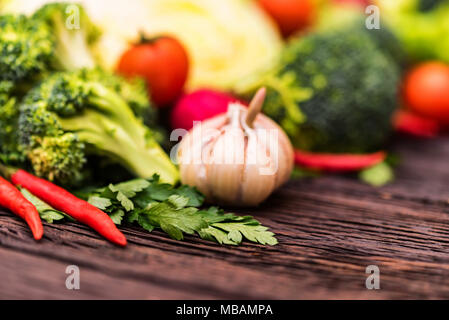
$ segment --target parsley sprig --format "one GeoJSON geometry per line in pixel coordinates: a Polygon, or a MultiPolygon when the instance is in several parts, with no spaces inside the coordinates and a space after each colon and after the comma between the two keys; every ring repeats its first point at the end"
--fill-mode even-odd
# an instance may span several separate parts
{"type": "Polygon", "coordinates": [[[231,213],[227,213],[216,207],[211,207],[203,210],[204,196],[194,188],[184,185],[179,187],[175,187],[169,184],[161,183],[158,176],[154,176],[151,180],[137,179],[101,188],[84,195],[89,203],[108,213],[113,221],[118,225],[126,223],[139,225],[150,232],[157,228],[165,232],[173,239],[182,240],[185,234],[193,235],[197,234],[204,239],[228,245],[239,245],[244,239],[266,245],[277,245],[277,240],[272,232],[251,216],[238,216],[231,213]]]}

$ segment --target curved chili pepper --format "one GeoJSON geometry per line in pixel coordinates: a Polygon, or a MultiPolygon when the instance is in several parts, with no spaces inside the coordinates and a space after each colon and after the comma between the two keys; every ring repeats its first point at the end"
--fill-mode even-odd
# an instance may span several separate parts
{"type": "Polygon", "coordinates": [[[338,154],[305,152],[300,150],[295,150],[295,162],[297,165],[311,169],[332,172],[344,172],[359,171],[368,167],[371,167],[384,161],[386,157],[386,153],[382,151],[370,154],[338,154]]]}
{"type": "Polygon", "coordinates": [[[0,177],[0,206],[4,207],[8,209],[26,221],[32,232],[33,236],[35,240],[40,240],[43,235],[43,228],[41,220],[38,212],[34,205],[26,199],[18,189],[4,178],[0,177]]]}
{"type": "Polygon", "coordinates": [[[433,119],[425,118],[411,112],[403,110],[399,110],[396,114],[394,118],[394,126],[397,131],[419,137],[427,138],[431,138],[436,137],[441,129],[441,127],[439,123],[433,119]]]}
{"type": "Polygon", "coordinates": [[[46,180],[37,177],[23,170],[20,169],[10,173],[10,178],[13,184],[22,186],[32,193],[32,194],[46,202],[54,208],[69,215],[78,221],[89,226],[110,241],[124,247],[127,243],[125,236],[118,230],[116,226],[107,214],[89,203],[76,197],[64,189],[46,180]]]}

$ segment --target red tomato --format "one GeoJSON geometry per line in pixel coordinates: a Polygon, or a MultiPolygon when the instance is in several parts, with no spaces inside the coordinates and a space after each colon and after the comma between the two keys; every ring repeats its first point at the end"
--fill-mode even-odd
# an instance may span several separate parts
{"type": "Polygon", "coordinates": [[[357,6],[366,7],[373,3],[372,2],[371,0],[332,0],[337,3],[348,4],[359,5],[357,6]]]}
{"type": "Polygon", "coordinates": [[[165,106],[174,101],[181,94],[188,75],[189,63],[187,53],[181,44],[175,39],[168,37],[160,37],[153,40],[145,40],[141,43],[133,46],[122,55],[118,65],[118,72],[127,76],[140,76],[146,79],[152,99],[158,106],[165,106]]]}
{"type": "Polygon", "coordinates": [[[277,23],[284,37],[286,37],[297,31],[301,30],[311,25],[314,20],[315,14],[315,0],[259,0],[259,3],[262,7],[277,23]]]}
{"type": "Polygon", "coordinates": [[[405,102],[408,107],[421,115],[429,117],[447,124],[449,124],[449,65],[439,62],[428,62],[418,66],[411,70],[405,79],[403,93],[405,102]]]}

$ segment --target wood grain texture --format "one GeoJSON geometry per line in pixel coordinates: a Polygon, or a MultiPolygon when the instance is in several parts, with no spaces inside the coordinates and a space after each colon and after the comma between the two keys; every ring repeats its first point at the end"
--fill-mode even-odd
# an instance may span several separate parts
{"type": "Polygon", "coordinates": [[[391,185],[381,188],[374,188],[362,184],[352,177],[332,176],[292,181],[277,192],[259,209],[238,210],[239,214],[252,214],[277,233],[280,244],[272,248],[248,243],[240,247],[225,247],[190,236],[183,242],[174,241],[157,231],[150,234],[136,227],[121,228],[130,242],[125,250],[109,244],[86,227],[75,223],[45,225],[44,239],[36,244],[24,223],[7,212],[0,212],[0,298],[55,299],[311,299],[449,298],[449,138],[419,141],[402,138],[394,142],[393,147],[403,160],[397,170],[397,180],[391,185]],[[372,264],[378,265],[381,273],[381,290],[366,290],[365,285],[365,267],[372,264]],[[65,288],[65,268],[71,264],[79,266],[81,273],[81,289],[74,291],[65,288]]]}

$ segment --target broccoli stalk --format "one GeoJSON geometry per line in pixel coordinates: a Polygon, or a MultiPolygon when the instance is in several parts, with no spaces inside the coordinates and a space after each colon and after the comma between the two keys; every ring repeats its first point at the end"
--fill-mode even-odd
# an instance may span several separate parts
{"type": "MultiPolygon", "coordinates": [[[[76,72],[62,72],[53,74],[30,92],[21,107],[19,126],[20,140],[36,173],[40,176],[66,184],[72,184],[83,175],[81,170],[88,154],[100,155],[117,162],[139,177],[148,178],[157,173],[165,183],[175,183],[178,179],[178,171],[153,137],[152,133],[133,112],[126,100],[120,93],[120,88],[112,88],[97,80],[97,70],[88,70],[84,69],[76,72]]],[[[118,84],[125,79],[115,78],[118,84]]]]}
{"type": "Polygon", "coordinates": [[[138,176],[145,178],[151,177],[154,173],[158,173],[163,181],[174,183],[177,178],[177,171],[164,152],[152,137],[150,130],[146,127],[135,117],[130,108],[118,94],[98,84],[92,84],[88,103],[97,109],[86,109],[78,116],[66,118],[60,117],[59,122],[63,130],[74,132],[78,135],[79,139],[87,144],[87,148],[91,149],[97,153],[106,155],[120,163],[138,176]]]}
{"type": "Polygon", "coordinates": [[[94,68],[96,64],[91,48],[100,35],[99,31],[91,21],[82,7],[77,5],[69,7],[70,4],[64,3],[50,3],[40,8],[33,16],[34,19],[43,21],[51,28],[56,45],[53,58],[53,67],[59,70],[76,70],[82,68],[94,68]],[[67,11],[68,8],[74,8],[78,12],[72,12],[74,20],[70,21],[70,17],[67,11]]]}

